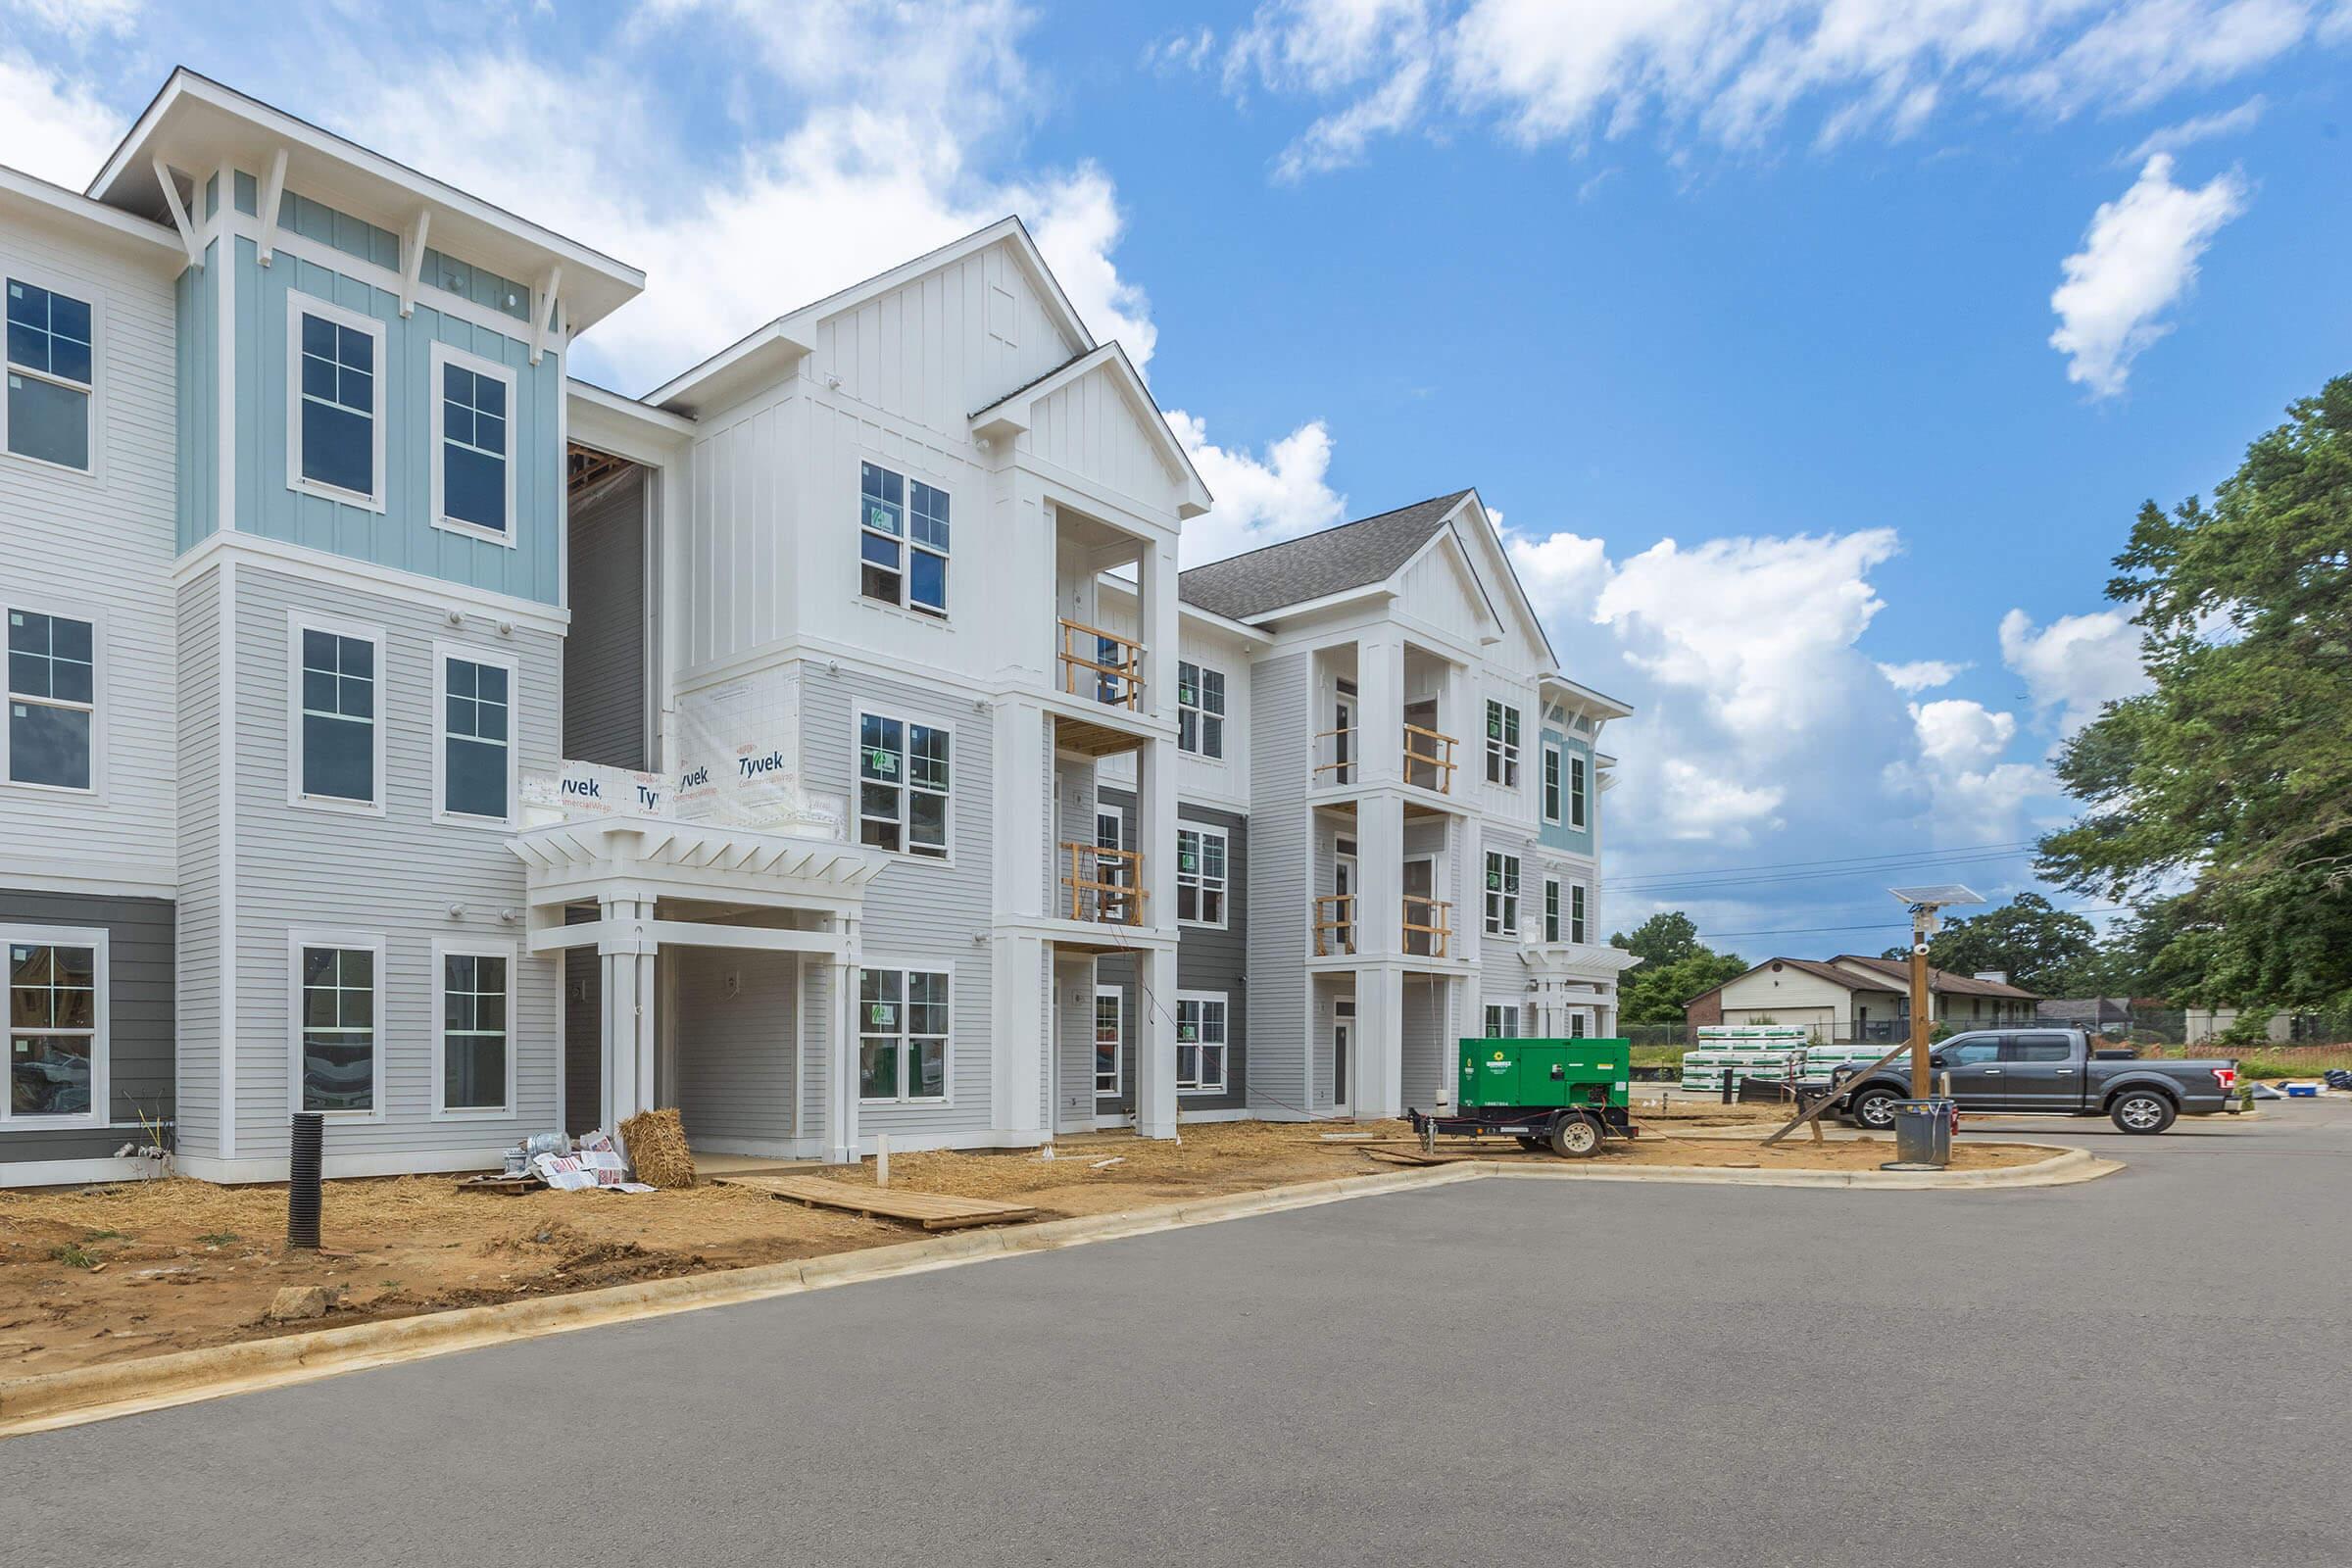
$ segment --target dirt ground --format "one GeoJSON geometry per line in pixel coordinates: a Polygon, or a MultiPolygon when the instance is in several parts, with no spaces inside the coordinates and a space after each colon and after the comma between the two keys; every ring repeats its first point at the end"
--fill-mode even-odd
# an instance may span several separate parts
{"type": "MultiPolygon", "coordinates": [[[[449,1176],[329,1183],[318,1254],[285,1250],[282,1187],[220,1188],[188,1179],[0,1193],[0,1377],[23,1375],[312,1329],[858,1250],[920,1237],[912,1227],[807,1206],[724,1184],[645,1195],[541,1192],[511,1197],[458,1192],[449,1176]],[[274,1326],[263,1316],[280,1287],[317,1284],[340,1289],[339,1305],[323,1319],[274,1326]]],[[[892,1157],[893,1187],[1021,1201],[1054,1216],[1098,1213],[1393,1168],[1311,1126],[1245,1122],[1186,1126],[1181,1144],[1108,1134],[1062,1140],[1050,1162],[1033,1152],[903,1153],[892,1157]]],[[[1892,1155],[1886,1143],[1793,1144],[1770,1152],[1737,1141],[1675,1140],[1674,1128],[1735,1125],[1774,1119],[1766,1106],[1637,1110],[1647,1136],[1598,1156],[1612,1163],[1795,1168],[1866,1168],[1892,1155]]],[[[2044,1153],[2008,1146],[1961,1147],[1954,1169],[2031,1162],[2044,1153]]],[[[1487,1157],[1550,1161],[1492,1139],[1477,1148],[1487,1157]]],[[[872,1163],[821,1174],[870,1186],[872,1163]]],[[[1398,1148],[1414,1147],[1394,1124],[1373,1131],[1398,1148]]]]}

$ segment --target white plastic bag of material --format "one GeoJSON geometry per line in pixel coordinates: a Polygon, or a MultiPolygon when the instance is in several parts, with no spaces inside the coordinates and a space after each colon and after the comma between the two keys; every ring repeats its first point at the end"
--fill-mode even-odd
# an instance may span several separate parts
{"type": "Polygon", "coordinates": [[[566,1154],[541,1153],[532,1160],[534,1172],[552,1188],[564,1191],[583,1190],[597,1185],[596,1175],[589,1169],[583,1156],[566,1154]]]}

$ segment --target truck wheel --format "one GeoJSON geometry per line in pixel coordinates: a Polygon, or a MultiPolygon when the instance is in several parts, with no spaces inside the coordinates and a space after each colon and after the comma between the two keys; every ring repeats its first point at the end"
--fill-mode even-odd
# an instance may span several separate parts
{"type": "Polygon", "coordinates": [[[2178,1114],[2177,1107],[2168,1096],[2153,1090],[2132,1090],[2120,1095],[2109,1106],[2110,1118],[2118,1129],[2128,1134],[2144,1135],[2161,1134],[2173,1124],[2178,1114]]]}
{"type": "Polygon", "coordinates": [[[1899,1097],[1892,1091],[1883,1087],[1864,1091],[1856,1095],[1849,1104],[1848,1113],[1855,1122],[1866,1129],[1883,1132],[1892,1128],[1895,1117],[1895,1104],[1899,1097]]]}
{"type": "Polygon", "coordinates": [[[1554,1125],[1550,1137],[1550,1145],[1555,1153],[1564,1158],[1589,1157],[1597,1152],[1601,1142],[1601,1133],[1597,1124],[1584,1114],[1571,1114],[1560,1118],[1554,1125]]]}

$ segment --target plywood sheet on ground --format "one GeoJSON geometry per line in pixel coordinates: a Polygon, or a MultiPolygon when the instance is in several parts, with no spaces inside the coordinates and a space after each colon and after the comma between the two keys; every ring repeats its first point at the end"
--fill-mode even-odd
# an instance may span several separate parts
{"type": "Polygon", "coordinates": [[[809,1176],[745,1174],[720,1178],[724,1184],[743,1187],[816,1205],[918,1224],[928,1232],[977,1225],[1026,1220],[1036,1217],[1039,1211],[1033,1207],[943,1194],[868,1187],[809,1176]]]}

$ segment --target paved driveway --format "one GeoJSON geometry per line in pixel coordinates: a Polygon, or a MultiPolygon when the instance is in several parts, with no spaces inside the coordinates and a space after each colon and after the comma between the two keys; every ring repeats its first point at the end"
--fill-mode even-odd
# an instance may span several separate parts
{"type": "Polygon", "coordinates": [[[0,1444],[0,1563],[339,1564],[1528,1564],[2316,1565],[2352,1563],[2352,1532],[2335,1486],[2352,1429],[2340,1331],[2352,1282],[2337,1207],[2352,1176],[2352,1115],[2330,1104],[2286,1107],[2208,1136],[2131,1143],[2131,1171],[2082,1187],[2017,1193],[1903,1195],[1501,1180],[1358,1201],[524,1344],[0,1444]]]}

